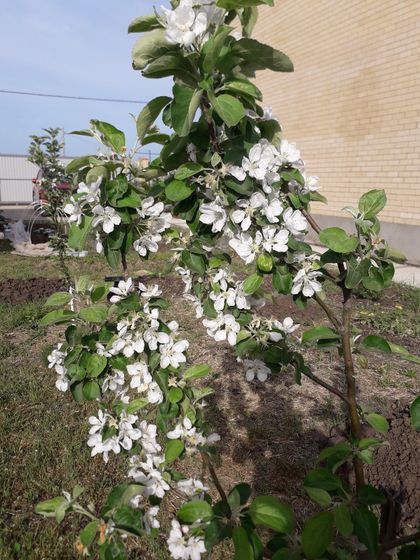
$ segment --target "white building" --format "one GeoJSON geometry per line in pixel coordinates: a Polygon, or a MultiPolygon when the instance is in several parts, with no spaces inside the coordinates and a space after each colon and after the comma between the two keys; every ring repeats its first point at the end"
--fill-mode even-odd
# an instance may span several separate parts
{"type": "MultiPolygon", "coordinates": [[[[32,180],[36,178],[39,170],[39,168],[27,160],[28,155],[18,155],[0,154],[0,205],[7,205],[16,204],[23,205],[30,204],[33,200],[33,195],[34,185],[32,180]]],[[[62,158],[63,163],[66,164],[73,158],[62,158]]]]}

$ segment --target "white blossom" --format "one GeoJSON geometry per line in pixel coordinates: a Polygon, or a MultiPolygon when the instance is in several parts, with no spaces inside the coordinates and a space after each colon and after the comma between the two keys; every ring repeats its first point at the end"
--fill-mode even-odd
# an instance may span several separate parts
{"type": "Polygon", "coordinates": [[[280,230],[275,226],[267,226],[262,229],[263,237],[263,247],[269,254],[273,251],[281,253],[282,252],[287,252],[288,248],[287,242],[288,244],[289,233],[287,230],[281,229],[280,230]]]}
{"type": "Polygon", "coordinates": [[[271,372],[271,370],[267,367],[263,361],[258,359],[250,360],[246,359],[244,362],[244,366],[246,370],[246,380],[250,382],[255,378],[262,382],[266,381],[271,372]]]}
{"type": "Polygon", "coordinates": [[[295,143],[289,143],[286,139],[282,139],[280,146],[280,150],[279,159],[282,164],[297,164],[301,161],[301,157],[300,152],[296,147],[295,143]]]}
{"type": "Polygon", "coordinates": [[[295,295],[302,292],[305,297],[311,297],[322,290],[322,284],[316,279],[322,276],[322,272],[311,270],[306,270],[305,268],[301,268],[293,279],[293,283],[291,291],[292,294],[295,295]]]}
{"type": "Polygon", "coordinates": [[[132,278],[128,278],[126,281],[122,280],[118,282],[118,286],[110,288],[110,292],[114,294],[110,299],[111,303],[118,303],[122,299],[126,298],[133,289],[133,283],[132,278]]]}
{"type": "Polygon", "coordinates": [[[130,384],[130,388],[137,389],[138,393],[146,392],[150,384],[153,380],[152,375],[149,373],[147,364],[144,361],[126,365],[128,375],[131,377],[130,384]]]}
{"type": "Polygon", "coordinates": [[[102,177],[99,177],[96,181],[89,184],[86,184],[82,182],[78,185],[77,191],[78,197],[78,201],[81,202],[86,203],[90,205],[95,205],[99,203],[100,195],[100,186],[102,181],[102,177]]]}
{"type": "Polygon", "coordinates": [[[231,216],[233,223],[240,224],[243,231],[247,231],[250,227],[252,222],[252,218],[254,214],[258,209],[263,207],[266,203],[266,197],[260,192],[254,192],[249,199],[240,199],[236,201],[236,205],[240,208],[233,211],[231,216]]]}
{"type": "Polygon", "coordinates": [[[180,364],[186,362],[186,357],[184,353],[189,347],[189,343],[187,340],[183,340],[175,342],[171,340],[168,344],[165,344],[160,347],[160,367],[164,369],[170,366],[174,368],[178,368],[180,364]]]}
{"type": "Polygon", "coordinates": [[[227,214],[224,208],[221,204],[221,200],[218,196],[213,202],[206,204],[202,204],[199,209],[200,213],[200,221],[205,224],[212,225],[212,232],[215,233],[222,231],[227,219],[227,214]]]}
{"type": "Polygon", "coordinates": [[[176,9],[170,11],[162,6],[163,15],[162,19],[163,23],[166,28],[166,38],[169,43],[178,44],[186,48],[191,47],[198,38],[206,32],[208,25],[208,19],[205,11],[200,11],[196,12],[193,7],[192,0],[181,0],[176,9]]]}
{"type": "Polygon", "coordinates": [[[190,479],[178,480],[177,485],[178,489],[184,493],[184,494],[190,498],[204,493],[208,491],[208,487],[205,486],[202,481],[192,478],[188,478],[190,479]]]}
{"type": "Polygon", "coordinates": [[[68,221],[72,223],[74,222],[76,225],[80,225],[82,220],[83,214],[82,208],[79,204],[74,198],[75,197],[70,197],[70,202],[65,205],[63,209],[64,213],[69,214],[68,221]]]}
{"type": "Polygon", "coordinates": [[[261,232],[257,231],[254,238],[248,232],[242,233],[232,238],[229,242],[230,247],[233,248],[240,258],[244,260],[246,264],[250,264],[255,260],[256,256],[260,250],[263,238],[261,232]]]}
{"type": "Polygon", "coordinates": [[[207,329],[207,333],[217,341],[222,341],[227,340],[232,347],[236,344],[237,335],[240,330],[240,326],[233,315],[220,313],[216,319],[204,319],[203,324],[207,329]]]}
{"type": "Polygon", "coordinates": [[[102,228],[105,233],[111,233],[117,225],[121,224],[121,218],[114,208],[110,207],[111,206],[104,207],[98,204],[92,209],[94,216],[92,223],[92,227],[96,228],[97,226],[101,224],[102,228]]]}
{"type": "Polygon", "coordinates": [[[284,225],[289,231],[292,235],[297,237],[301,236],[307,229],[308,224],[306,219],[304,215],[298,210],[294,210],[291,208],[287,208],[283,213],[282,217],[283,219],[284,225]]]}
{"type": "Polygon", "coordinates": [[[148,252],[154,253],[158,251],[159,247],[158,244],[162,239],[161,235],[158,233],[149,232],[149,233],[143,235],[139,238],[134,241],[133,246],[134,249],[140,256],[145,257],[148,252]]]}

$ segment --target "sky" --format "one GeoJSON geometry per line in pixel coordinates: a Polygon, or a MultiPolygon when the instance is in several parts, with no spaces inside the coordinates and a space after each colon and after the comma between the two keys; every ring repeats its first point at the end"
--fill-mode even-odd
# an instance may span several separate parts
{"type": "MultiPolygon", "coordinates": [[[[169,4],[164,0],[76,0],[12,0],[0,0],[0,18],[2,31],[0,35],[0,89],[92,97],[127,99],[147,101],[158,95],[169,94],[171,87],[170,79],[151,80],[143,78],[139,72],[131,69],[131,49],[138,35],[126,33],[128,25],[135,17],[153,12],[153,5],[169,4]]],[[[59,127],[65,130],[65,155],[74,156],[96,152],[97,143],[90,138],[67,135],[69,131],[88,128],[90,118],[94,118],[112,123],[126,133],[128,146],[133,144],[135,136],[135,123],[129,113],[137,115],[144,105],[139,103],[114,103],[32,97],[0,93],[0,154],[26,154],[31,134],[41,134],[42,128],[59,127]]]]}

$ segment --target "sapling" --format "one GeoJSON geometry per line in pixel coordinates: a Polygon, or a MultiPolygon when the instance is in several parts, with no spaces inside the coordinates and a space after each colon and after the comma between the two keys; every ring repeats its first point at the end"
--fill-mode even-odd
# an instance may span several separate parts
{"type": "MultiPolygon", "coordinates": [[[[419,364],[420,360],[403,348],[376,335],[355,336],[352,314],[354,291],[360,286],[377,293],[391,285],[396,254],[380,236],[379,214],[387,202],[384,190],[372,190],[361,197],[357,208],[348,208],[355,228],[351,234],[338,227],[321,229],[311,214],[311,201],[325,202],[316,177],[308,175],[298,147],[284,138],[279,123],[270,110],[261,106],[262,94],[251,80],[257,70],[292,72],[293,64],[285,54],[251,38],[259,4],[273,5],[272,0],[181,0],[149,16],[142,16],[130,24],[129,31],[142,34],[133,48],[133,67],[149,78],[174,77],[172,96],[160,96],[149,102],[136,119],[138,143],[128,152],[124,134],[109,123],[93,120],[90,129],[78,133],[95,137],[108,148],[102,155],[76,158],[67,170],[76,173],[79,187],[65,208],[71,223],[69,243],[80,248],[90,233],[95,236],[96,248],[116,270],[122,266],[126,279],[113,288],[80,280],[71,293],[54,295],[47,303],[72,307],[50,312],[43,323],[68,323],[65,342],[52,353],[49,361],[58,374],[57,388],[71,391],[74,398],[98,401],[98,414],[89,418],[91,454],[105,457],[130,453],[129,475],[135,482],[116,486],[101,511],[80,505],[80,489],[37,506],[38,512],[61,520],[70,511],[90,518],[77,543],[81,553],[93,556],[97,545],[101,559],[125,558],[123,535],[140,536],[159,532],[158,508],[168,494],[188,501],[179,507],[166,540],[171,558],[197,560],[224,539],[233,540],[236,560],[262,559],[382,559],[397,549],[401,560],[420,557],[419,533],[398,537],[398,527],[379,531],[379,508],[391,498],[367,483],[366,470],[389,427],[385,417],[361,407],[357,389],[353,356],[374,350],[395,354],[419,364]],[[166,305],[157,286],[135,285],[128,275],[126,255],[133,248],[144,260],[157,251],[164,237],[173,244],[173,265],[185,284],[184,296],[193,306],[209,336],[233,348],[249,382],[271,383],[290,366],[298,383],[307,378],[338,398],[345,407],[349,430],[341,442],[320,452],[319,465],[305,476],[304,489],[320,510],[298,524],[293,509],[273,496],[254,496],[252,487],[242,481],[229,490],[223,487],[213,463],[213,445],[220,438],[208,428],[200,403],[213,389],[194,387],[194,380],[210,373],[204,364],[185,369],[189,341],[177,338],[177,323],[160,319],[160,309],[166,305]],[[270,318],[261,312],[264,301],[278,296],[290,296],[301,309],[311,300],[320,306],[329,322],[301,332],[292,317],[270,318]],[[337,383],[332,384],[305,361],[301,346],[336,350],[342,363],[337,383]],[[211,497],[207,481],[190,478],[173,469],[172,462],[193,454],[201,457],[219,498],[211,497]],[[135,156],[138,145],[161,143],[161,154],[146,169],[138,165],[135,156]],[[340,314],[329,304],[324,293],[325,282],[333,282],[343,295],[340,314]],[[313,227],[326,251],[318,254],[306,240],[309,227],[313,227]],[[232,252],[243,261],[247,276],[238,278],[231,268],[232,252]],[[189,233],[178,233],[170,223],[173,216],[184,219],[189,233]],[[155,123],[160,115],[173,134],[156,132],[155,123]],[[363,437],[363,424],[371,425],[376,437],[363,437]]],[[[412,404],[412,427],[419,429],[419,401],[412,404]]]]}

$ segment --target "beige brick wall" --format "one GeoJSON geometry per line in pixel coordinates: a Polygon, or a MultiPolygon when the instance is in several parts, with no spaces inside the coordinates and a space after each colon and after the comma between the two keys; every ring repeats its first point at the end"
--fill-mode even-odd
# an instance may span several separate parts
{"type": "Polygon", "coordinates": [[[260,8],[260,17],[254,36],[261,41],[272,45],[289,55],[295,66],[294,74],[258,73],[257,83],[263,92],[265,105],[271,105],[282,124],[285,138],[298,143],[310,174],[318,175],[330,205],[315,204],[313,210],[317,214],[342,215],[342,206],[355,204],[362,193],[373,188],[386,188],[388,205],[381,215],[382,220],[395,223],[420,225],[420,0],[277,0],[274,8],[260,8]]]}

